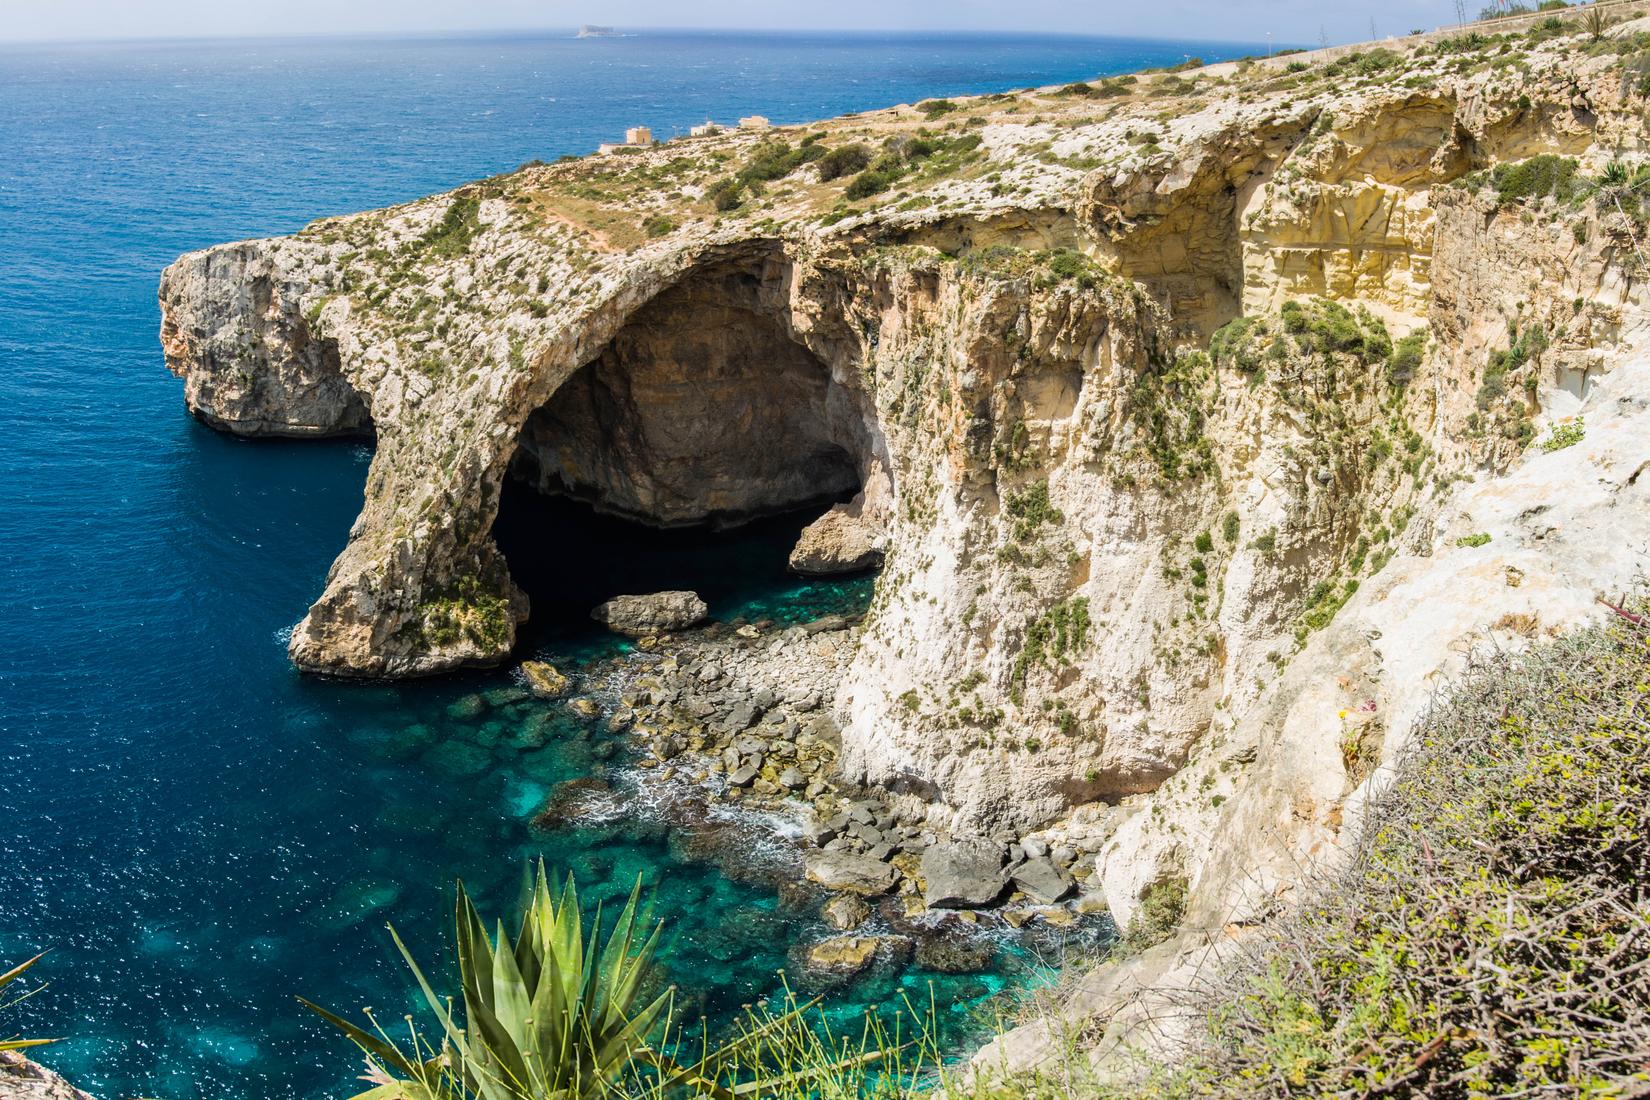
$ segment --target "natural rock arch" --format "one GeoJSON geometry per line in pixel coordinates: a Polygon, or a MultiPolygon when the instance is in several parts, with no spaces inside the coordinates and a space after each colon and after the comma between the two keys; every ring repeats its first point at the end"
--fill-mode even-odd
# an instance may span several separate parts
{"type": "Polygon", "coordinates": [[[510,472],[543,491],[586,499],[598,509],[657,526],[730,523],[853,495],[863,485],[874,451],[870,424],[861,393],[834,378],[830,367],[799,340],[790,328],[790,264],[777,249],[710,259],[639,307],[592,359],[576,369],[525,421],[510,472]]]}

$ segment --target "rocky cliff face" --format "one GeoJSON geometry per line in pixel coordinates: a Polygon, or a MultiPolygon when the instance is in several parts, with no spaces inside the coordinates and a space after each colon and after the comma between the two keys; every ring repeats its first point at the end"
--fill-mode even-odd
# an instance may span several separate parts
{"type": "Polygon", "coordinates": [[[855,498],[814,536],[821,543],[849,514],[856,548],[885,558],[867,627],[836,700],[847,772],[929,805],[929,820],[974,831],[1025,831],[1077,808],[1101,854],[1086,868],[1124,923],[1155,884],[1189,883],[1192,915],[1218,931],[1259,919],[1353,816],[1375,763],[1398,748],[1426,684],[1501,615],[1538,615],[1541,630],[1577,622],[1599,588],[1629,580],[1633,555],[1594,542],[1642,537],[1615,509],[1642,500],[1631,433],[1614,431],[1608,453],[1539,467],[1540,441],[1571,415],[1633,417],[1645,398],[1632,364],[1645,338],[1643,219],[1631,181],[1645,142],[1644,42],[1630,33],[1594,41],[1560,26],[1515,40],[1465,39],[1402,55],[1380,49],[1321,64],[1216,69],[888,110],[779,134],[691,139],[644,153],[530,168],[391,210],[327,220],[289,238],[230,245],[183,257],[162,278],[163,343],[192,410],[211,425],[257,435],[374,431],[377,443],[360,520],[290,646],[301,668],[349,676],[415,675],[504,659],[528,610],[489,534],[507,474],[657,525],[738,519],[812,501],[855,498]],[[1478,523],[1497,541],[1481,563],[1453,544],[1478,523]],[[1535,519],[1561,507],[1577,527],[1535,519]]]}

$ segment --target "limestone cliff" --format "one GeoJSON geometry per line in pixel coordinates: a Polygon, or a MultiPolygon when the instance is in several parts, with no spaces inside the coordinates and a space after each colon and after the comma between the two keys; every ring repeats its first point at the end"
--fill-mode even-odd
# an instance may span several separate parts
{"type": "Polygon", "coordinates": [[[398,208],[318,222],[293,237],[229,245],[184,257],[162,277],[163,343],[192,411],[213,426],[257,435],[372,431],[377,441],[360,519],[290,647],[300,668],[345,676],[415,675],[504,659],[528,610],[489,534],[507,474],[653,524],[722,522],[857,493],[849,509],[886,561],[858,651],[836,701],[848,774],[930,802],[939,825],[1024,832],[1077,807],[1098,855],[1087,869],[1124,923],[1154,883],[1189,880],[1192,915],[1216,930],[1259,918],[1352,816],[1375,762],[1398,747],[1425,683],[1503,615],[1531,613],[1545,630],[1579,620],[1599,590],[1627,581],[1646,533],[1615,509],[1642,500],[1646,434],[1612,429],[1607,450],[1528,458],[1561,419],[1635,416],[1646,391],[1633,363],[1645,338],[1643,220],[1633,182],[1646,145],[1646,43],[1632,34],[1594,39],[1557,24],[1516,39],[1471,38],[1303,63],[1229,67],[890,109],[771,134],[674,141],[651,151],[524,169],[398,208]],[[1450,541],[1483,533],[1496,541],[1480,563],[1450,541]]]}

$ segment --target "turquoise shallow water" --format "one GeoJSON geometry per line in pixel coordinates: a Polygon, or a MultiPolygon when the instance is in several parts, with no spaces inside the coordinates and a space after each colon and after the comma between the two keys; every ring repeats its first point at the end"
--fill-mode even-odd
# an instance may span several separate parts
{"type": "MultiPolygon", "coordinates": [[[[663,135],[704,119],[760,112],[784,123],[929,96],[1001,90],[1246,49],[1093,39],[678,35],[578,42],[562,37],[169,43],[0,49],[0,954],[0,961],[51,948],[42,970],[53,984],[0,1026],[66,1037],[41,1056],[101,1096],[251,1098],[343,1096],[357,1067],[349,1048],[298,1013],[294,993],[346,1010],[411,1003],[382,926],[391,917],[423,958],[437,960],[453,878],[462,875],[494,910],[510,903],[521,861],[541,854],[578,870],[590,898],[614,896],[643,874],[675,921],[667,965],[696,1008],[722,1009],[774,989],[774,970],[812,921],[780,908],[768,883],[734,880],[643,814],[545,837],[526,821],[547,789],[611,763],[617,745],[524,702],[503,672],[408,685],[339,684],[298,677],[285,663],[283,635],[313,597],[358,508],[368,452],[354,443],[250,443],[222,438],[189,421],[156,346],[155,277],[180,251],[238,237],[292,231],[314,217],[412,198],[525,162],[584,150],[641,120],[663,135]]],[[[530,646],[562,662],[594,661],[614,644],[584,627],[582,611],[617,588],[688,580],[705,588],[719,615],[806,617],[862,601],[865,585],[801,585],[780,572],[785,520],[718,541],[683,533],[637,542],[578,515],[540,517],[524,524],[515,552],[541,598],[530,646]],[[537,538],[546,525],[580,538],[537,538]]],[[[996,974],[945,981],[939,994],[951,1031],[1016,968],[1008,959],[996,974]]],[[[923,986],[925,974],[884,975],[837,995],[846,1013],[923,986]]]]}

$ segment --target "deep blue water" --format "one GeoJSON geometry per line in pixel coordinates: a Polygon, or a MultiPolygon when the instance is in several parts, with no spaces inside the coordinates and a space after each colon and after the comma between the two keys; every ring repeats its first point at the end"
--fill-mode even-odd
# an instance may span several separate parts
{"type": "MultiPolygon", "coordinates": [[[[579,41],[565,37],[197,42],[0,49],[0,963],[46,948],[49,989],[0,1021],[0,1031],[65,1036],[40,1056],[101,1096],[249,1098],[346,1096],[358,1064],[349,1046],[298,1014],[296,993],[345,1011],[410,1003],[382,926],[392,918],[425,960],[436,961],[453,878],[462,874],[495,911],[509,903],[521,861],[539,853],[576,870],[591,897],[611,896],[643,873],[680,920],[670,950],[671,977],[712,1010],[772,991],[787,947],[815,927],[764,889],[674,857],[663,828],[641,819],[544,838],[526,824],[550,785],[600,766],[602,739],[557,716],[548,746],[521,748],[517,733],[544,711],[512,698],[504,672],[395,687],[301,679],[286,664],[282,635],[315,595],[359,505],[368,454],[358,443],[242,443],[189,421],[157,347],[156,275],[178,253],[224,240],[292,231],[315,217],[398,202],[537,159],[581,152],[643,121],[662,134],[758,111],[783,124],[938,95],[986,92],[1250,51],[1247,47],[1070,38],[670,35],[579,41]]],[[[732,537],[651,546],[576,514],[524,517],[592,533],[602,553],[560,561],[553,542],[526,540],[543,585],[578,576],[586,588],[544,593],[541,608],[589,606],[623,584],[682,577],[706,589],[716,613],[805,617],[863,599],[865,585],[801,585],[782,576],[785,520],[732,537]]],[[[544,614],[527,644],[564,663],[612,650],[577,620],[544,614]]],[[[943,1008],[953,1022],[1006,981],[1003,973],[944,982],[943,1008]]],[[[845,1008],[884,1003],[926,979],[912,971],[841,993],[845,1008]]]]}

